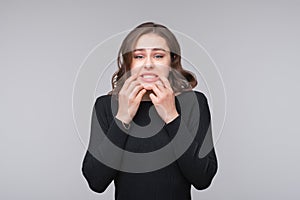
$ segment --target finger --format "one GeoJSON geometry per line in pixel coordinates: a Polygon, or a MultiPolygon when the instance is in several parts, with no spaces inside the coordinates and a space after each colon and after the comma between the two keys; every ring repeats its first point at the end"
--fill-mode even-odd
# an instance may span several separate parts
{"type": "Polygon", "coordinates": [[[129,97],[133,97],[136,98],[138,92],[142,90],[143,89],[144,89],[142,85],[138,85],[138,87],[137,85],[129,95],[129,97]]]}
{"type": "Polygon", "coordinates": [[[155,84],[159,90],[163,93],[166,88],[161,82],[161,81],[157,82],[155,84]]]}
{"type": "Polygon", "coordinates": [[[152,84],[149,86],[153,91],[156,95],[157,96],[161,96],[162,95],[162,91],[159,90],[155,82],[154,84],[152,84]]]}
{"type": "Polygon", "coordinates": [[[154,84],[152,90],[155,92],[156,96],[161,96],[163,91],[158,88],[157,84],[154,84]]]}
{"type": "Polygon", "coordinates": [[[136,99],[139,103],[140,102],[143,96],[146,92],[148,90],[145,89],[141,89],[143,90],[140,90],[136,96],[136,99]]]}
{"type": "Polygon", "coordinates": [[[160,77],[160,78],[164,84],[166,88],[167,88],[173,91],[171,86],[167,78],[163,76],[160,77]]]}
{"type": "Polygon", "coordinates": [[[133,80],[135,81],[132,81],[126,90],[125,90],[127,94],[130,94],[134,89],[136,87],[140,85],[141,85],[137,80],[133,80]]]}
{"type": "MultiPolygon", "coordinates": [[[[131,83],[132,82],[136,80],[138,80],[138,78],[140,75],[140,74],[142,67],[141,67],[139,68],[138,68],[136,72],[133,73],[131,77],[126,80],[124,84],[125,85],[124,88],[125,90],[129,89],[127,88],[130,87],[131,83]]],[[[131,74],[133,71],[134,70],[131,70],[131,74]]]]}
{"type": "Polygon", "coordinates": [[[161,80],[157,80],[159,81],[156,81],[157,85],[159,85],[163,87],[165,87],[162,81],[161,80]]]}
{"type": "Polygon", "coordinates": [[[158,98],[153,94],[155,93],[150,93],[149,98],[150,96],[151,101],[154,103],[158,102],[158,98]]]}
{"type": "Polygon", "coordinates": [[[132,75],[124,82],[123,87],[126,91],[127,90],[131,82],[137,78],[138,77],[138,73],[136,73],[132,75]]]}

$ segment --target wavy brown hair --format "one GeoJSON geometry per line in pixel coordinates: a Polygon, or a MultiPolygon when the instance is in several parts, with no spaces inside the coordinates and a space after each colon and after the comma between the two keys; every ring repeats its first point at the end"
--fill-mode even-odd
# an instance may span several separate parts
{"type": "Polygon", "coordinates": [[[112,87],[113,89],[107,94],[118,94],[123,85],[125,81],[130,75],[130,68],[133,56],[133,50],[139,38],[144,34],[153,33],[165,39],[170,50],[171,62],[171,68],[174,69],[170,71],[168,78],[169,81],[174,93],[191,90],[197,85],[197,80],[195,75],[191,72],[187,70],[183,69],[181,62],[181,53],[180,46],[174,34],[166,27],[160,24],[152,22],[146,22],[139,25],[130,32],[125,38],[122,43],[118,53],[118,60],[117,58],[118,69],[113,75],[111,81],[112,87]]]}

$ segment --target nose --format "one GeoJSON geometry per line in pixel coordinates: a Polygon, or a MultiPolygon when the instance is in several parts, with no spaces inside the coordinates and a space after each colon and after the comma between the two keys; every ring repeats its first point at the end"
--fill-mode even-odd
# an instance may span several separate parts
{"type": "Polygon", "coordinates": [[[147,56],[146,61],[145,59],[144,67],[147,68],[153,68],[153,63],[151,57],[152,56],[147,56]]]}

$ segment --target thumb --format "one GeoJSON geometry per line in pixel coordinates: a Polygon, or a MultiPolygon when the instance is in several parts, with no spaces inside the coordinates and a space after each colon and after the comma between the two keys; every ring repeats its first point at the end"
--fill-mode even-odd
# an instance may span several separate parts
{"type": "Polygon", "coordinates": [[[157,101],[157,97],[152,93],[150,93],[149,96],[152,101],[152,102],[156,102],[157,101]]]}

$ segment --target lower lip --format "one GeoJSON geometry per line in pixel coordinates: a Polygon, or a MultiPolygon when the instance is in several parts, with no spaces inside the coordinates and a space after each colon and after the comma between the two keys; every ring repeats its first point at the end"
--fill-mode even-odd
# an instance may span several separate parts
{"type": "Polygon", "coordinates": [[[157,76],[153,78],[145,78],[141,76],[142,81],[147,82],[154,82],[158,80],[160,78],[157,76]]]}

